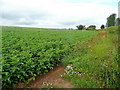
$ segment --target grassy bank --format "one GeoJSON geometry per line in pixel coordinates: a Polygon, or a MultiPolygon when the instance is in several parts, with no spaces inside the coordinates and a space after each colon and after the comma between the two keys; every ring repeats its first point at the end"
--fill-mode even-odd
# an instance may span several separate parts
{"type": "Polygon", "coordinates": [[[100,34],[96,37],[93,37],[97,39],[94,39],[89,43],[80,44],[78,43],[77,47],[75,47],[74,51],[63,60],[64,65],[69,65],[67,66],[72,67],[65,71],[67,74],[63,77],[69,80],[73,83],[76,88],[117,88],[120,86],[119,79],[120,81],[119,75],[120,75],[118,63],[119,63],[118,54],[118,42],[117,27],[113,27],[105,29],[108,32],[104,33],[103,34],[100,30],[100,34]]]}

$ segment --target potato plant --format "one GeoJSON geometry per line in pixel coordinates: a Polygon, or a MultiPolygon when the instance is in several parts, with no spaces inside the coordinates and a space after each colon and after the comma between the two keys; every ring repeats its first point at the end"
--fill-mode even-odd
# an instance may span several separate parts
{"type": "Polygon", "coordinates": [[[29,79],[27,78],[34,77],[37,75],[41,75],[49,71],[49,69],[53,68],[57,63],[61,62],[62,58],[72,51],[75,44],[78,41],[82,43],[83,42],[89,41],[92,37],[98,33],[99,32],[93,31],[88,31],[84,32],[80,31],[60,30],[52,30],[48,29],[32,28],[14,27],[7,27],[7,26],[2,28],[2,84],[3,88],[14,86],[20,81],[24,82],[29,79]]]}

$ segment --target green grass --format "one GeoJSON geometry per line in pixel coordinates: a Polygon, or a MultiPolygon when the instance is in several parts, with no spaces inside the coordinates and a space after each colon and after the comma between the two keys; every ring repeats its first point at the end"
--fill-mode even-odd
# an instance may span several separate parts
{"type": "Polygon", "coordinates": [[[63,59],[66,56],[71,52],[74,50],[74,46],[76,46],[78,42],[79,43],[83,44],[88,41],[99,32],[93,31],[81,31],[75,30],[77,31],[67,30],[59,30],[35,28],[16,27],[12,27],[6,26],[2,27],[2,77],[3,87],[8,87],[11,85],[15,85],[19,81],[26,82],[29,77],[33,77],[33,78],[37,75],[41,75],[48,71],[50,69],[63,59]]]}
{"type": "Polygon", "coordinates": [[[100,29],[103,30],[106,31],[104,30],[109,31],[114,31],[118,30],[118,26],[112,26],[104,29],[100,29]]]}
{"type": "Polygon", "coordinates": [[[88,49],[89,44],[88,43],[84,44],[78,44],[79,47],[83,47],[82,48],[78,48],[78,46],[72,53],[62,60],[62,62],[66,65],[72,64],[73,68],[73,71],[64,75],[64,79],[65,78],[69,80],[73,83],[76,88],[118,88],[120,83],[120,79],[119,77],[120,75],[118,63],[119,63],[118,54],[118,49],[117,45],[114,44],[117,43],[118,43],[117,36],[118,38],[117,31],[115,31],[115,29],[117,30],[117,27],[113,29],[113,27],[109,28],[105,30],[108,30],[108,34],[107,37],[101,36],[101,38],[100,38],[93,43],[92,42],[92,46],[89,48],[88,49]],[[76,74],[72,73],[74,71],[78,72],[81,74],[76,74]],[[111,33],[112,29],[114,33],[111,33]],[[110,32],[109,30],[110,28],[110,32]]]}

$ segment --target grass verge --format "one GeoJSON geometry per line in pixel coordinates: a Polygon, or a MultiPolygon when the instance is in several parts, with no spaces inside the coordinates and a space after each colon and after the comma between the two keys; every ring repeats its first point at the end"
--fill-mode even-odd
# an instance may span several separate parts
{"type": "Polygon", "coordinates": [[[100,36],[94,38],[99,38],[95,40],[93,44],[93,42],[81,44],[78,44],[78,45],[75,49],[70,55],[63,59],[63,61],[64,65],[68,65],[72,67],[72,69],[68,71],[66,71],[66,75],[64,75],[64,79],[65,78],[69,80],[73,83],[76,88],[119,88],[119,81],[120,79],[118,77],[120,74],[118,64],[118,53],[117,48],[118,48],[116,43],[118,43],[117,34],[116,29],[117,31],[117,27],[113,29],[113,26],[111,30],[111,28],[109,28],[108,29],[107,35],[104,35],[100,34],[100,36]],[[110,29],[110,32],[109,30],[110,29]]]}

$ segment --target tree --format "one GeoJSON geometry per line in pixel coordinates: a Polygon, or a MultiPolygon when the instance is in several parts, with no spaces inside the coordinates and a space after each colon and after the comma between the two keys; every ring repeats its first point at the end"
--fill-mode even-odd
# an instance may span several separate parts
{"type": "Polygon", "coordinates": [[[75,27],[79,28],[78,29],[78,30],[82,30],[83,29],[83,25],[79,25],[75,27]]]}
{"type": "Polygon", "coordinates": [[[120,26],[120,18],[117,18],[116,21],[115,26],[120,26]]]}
{"type": "Polygon", "coordinates": [[[103,25],[101,25],[101,29],[104,29],[106,27],[103,25]]]}
{"type": "Polygon", "coordinates": [[[96,26],[95,25],[91,25],[86,29],[91,30],[95,30],[96,28],[96,26]]]}
{"type": "Polygon", "coordinates": [[[111,14],[107,19],[106,27],[116,26],[115,25],[116,14],[111,14]]]}

